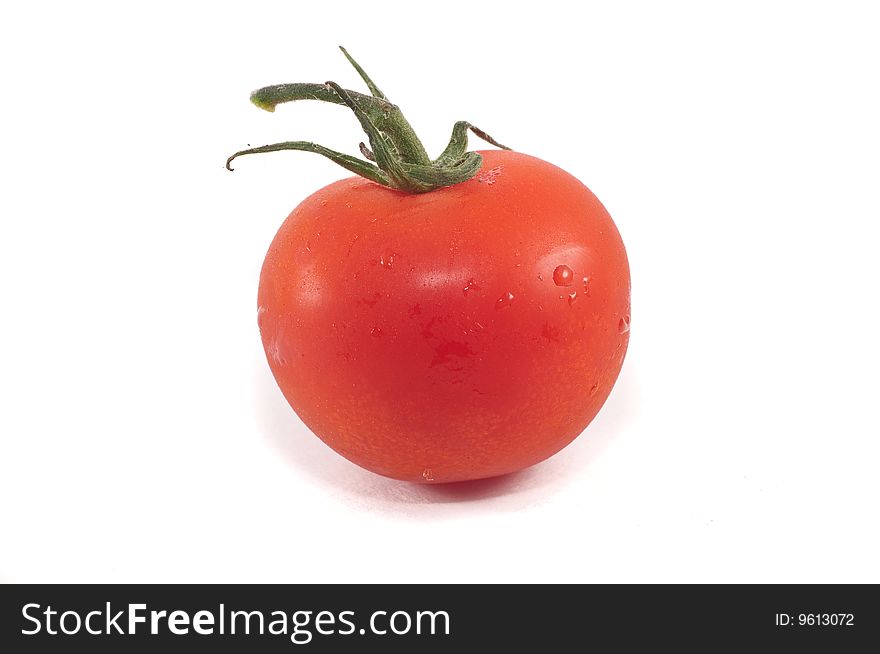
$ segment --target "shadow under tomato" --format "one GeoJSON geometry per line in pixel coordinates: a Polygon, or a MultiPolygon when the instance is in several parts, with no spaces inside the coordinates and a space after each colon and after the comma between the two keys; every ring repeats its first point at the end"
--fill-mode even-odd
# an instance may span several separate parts
{"type": "Polygon", "coordinates": [[[490,478],[441,484],[419,484],[421,490],[426,497],[433,497],[439,502],[463,502],[487,499],[515,492],[535,473],[535,468],[528,469],[490,478]]]}
{"type": "Polygon", "coordinates": [[[608,443],[621,432],[633,409],[635,392],[631,374],[622,374],[606,405],[585,433],[557,455],[531,468],[494,478],[444,484],[416,484],[385,478],[358,467],[334,452],[308,430],[288,405],[262,359],[255,366],[254,395],[255,412],[260,430],[271,446],[282,455],[289,465],[312,477],[317,484],[331,493],[343,493],[346,499],[364,509],[397,512],[405,505],[466,505],[491,501],[495,510],[515,510],[529,504],[540,503],[549,492],[578,476],[588,474],[589,465],[599,457],[608,443]]]}

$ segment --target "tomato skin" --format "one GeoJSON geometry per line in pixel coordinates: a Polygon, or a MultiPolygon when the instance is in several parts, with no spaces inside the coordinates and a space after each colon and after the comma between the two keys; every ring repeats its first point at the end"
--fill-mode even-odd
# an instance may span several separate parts
{"type": "Polygon", "coordinates": [[[547,162],[517,152],[485,150],[482,171],[470,181],[421,195],[407,195],[359,178],[347,178],[321,189],[299,205],[281,226],[265,258],[258,294],[260,330],[269,365],[285,397],[306,425],[333,449],[359,466],[392,478],[421,482],[451,482],[502,475],[534,464],[558,452],[580,434],[602,407],[619,373],[629,341],[630,281],[626,252],[616,226],[597,198],[577,179],[547,162]]]}

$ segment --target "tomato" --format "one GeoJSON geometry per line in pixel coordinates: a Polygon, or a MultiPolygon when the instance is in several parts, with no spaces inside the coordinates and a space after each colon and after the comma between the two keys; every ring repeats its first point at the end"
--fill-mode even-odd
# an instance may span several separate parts
{"type": "Polygon", "coordinates": [[[269,365],[286,399],[306,425],[336,452],[366,469],[397,479],[422,482],[452,482],[506,474],[540,462],[566,446],[586,428],[607,398],[621,368],[629,340],[630,280],[626,253],[618,230],[602,204],[583,184],[560,168],[523,153],[483,150],[481,171],[468,181],[422,194],[406,194],[355,176],[329,185],[303,201],[284,222],[270,247],[261,272],[258,297],[259,326],[269,365]]]}
{"type": "Polygon", "coordinates": [[[315,152],[360,175],[331,184],[306,199],[291,213],[274,238],[261,270],[258,298],[259,327],[270,367],[285,397],[304,423],[335,451],[364,468],[395,479],[422,482],[453,482],[502,475],[530,466],[556,453],[581,433],[601,408],[619,374],[629,340],[630,282],[627,258],[619,233],[604,207],[582,183],[561,169],[539,159],[512,151],[466,121],[455,122],[449,144],[440,156],[432,160],[402,113],[343,48],[343,53],[369,88],[370,95],[349,91],[332,82],[280,84],[256,90],[250,100],[270,112],[280,103],[308,99],[348,106],[370,140],[359,145],[365,161],[308,141],[289,141],[238,151],[225,164],[242,155],[289,150],[315,152]],[[500,151],[466,152],[468,131],[498,147],[500,151]]]}

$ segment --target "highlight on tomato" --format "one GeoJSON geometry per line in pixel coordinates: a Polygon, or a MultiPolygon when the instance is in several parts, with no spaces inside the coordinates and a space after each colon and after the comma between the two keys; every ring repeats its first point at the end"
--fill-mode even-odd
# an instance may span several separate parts
{"type": "Polygon", "coordinates": [[[432,159],[403,115],[343,48],[343,52],[370,90],[370,95],[344,89],[334,82],[280,84],[259,89],[250,96],[255,105],[270,112],[281,103],[310,99],[344,106],[354,114],[366,135],[357,158],[308,141],[290,141],[243,150],[228,158],[227,167],[241,155],[289,150],[319,153],[356,175],[323,187],[301,202],[281,225],[265,257],[258,288],[258,324],[269,367],[287,401],[309,429],[343,457],[375,473],[401,480],[436,483],[478,479],[514,472],[552,456],[583,432],[603,405],[620,372],[629,341],[630,277],[626,252],[618,230],[605,208],[587,187],[567,172],[538,158],[511,150],[465,120],[454,124],[448,146],[432,159]],[[469,131],[499,149],[467,151],[469,131]]]}

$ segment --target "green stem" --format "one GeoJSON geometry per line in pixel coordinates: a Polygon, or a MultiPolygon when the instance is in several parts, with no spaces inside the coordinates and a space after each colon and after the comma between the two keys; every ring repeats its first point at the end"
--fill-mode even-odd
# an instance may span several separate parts
{"type": "Polygon", "coordinates": [[[381,92],[377,86],[363,69],[353,58],[343,46],[339,46],[340,49],[349,62],[356,70],[369,89],[372,96],[385,100],[387,100],[385,94],[381,92]]]}
{"type": "Polygon", "coordinates": [[[396,157],[391,147],[379,129],[373,122],[370,117],[349,95],[345,90],[333,82],[326,82],[345,102],[354,113],[368,137],[372,152],[376,160],[376,165],[388,175],[396,188],[409,192],[415,193],[422,192],[420,185],[413,183],[402,167],[404,163],[403,158],[396,157]]]}
{"type": "Polygon", "coordinates": [[[372,162],[375,162],[375,156],[372,152],[366,145],[364,142],[359,142],[359,149],[360,151],[366,159],[372,162]]]}
{"type": "Polygon", "coordinates": [[[466,150],[468,140],[467,135],[468,129],[476,135],[483,140],[495,146],[505,150],[510,150],[510,148],[498,142],[484,131],[471,124],[466,121],[457,121],[454,126],[449,143],[444,151],[433,163],[440,166],[447,165],[460,159],[464,154],[466,150]]]}
{"type": "Polygon", "coordinates": [[[238,157],[245,155],[290,150],[312,152],[326,157],[349,171],[383,185],[390,185],[390,180],[378,167],[351,156],[333,150],[312,142],[294,141],[272,144],[243,150],[235,153],[227,159],[226,168],[232,172],[231,162],[238,157]]]}
{"type": "Polygon", "coordinates": [[[399,108],[390,102],[369,76],[344,48],[340,48],[369,89],[372,96],[344,89],[331,81],[324,84],[296,83],[267,86],[251,93],[251,100],[256,106],[271,112],[278,104],[300,100],[314,100],[347,106],[354,113],[368,137],[370,147],[360,143],[360,151],[370,161],[364,161],[311,142],[291,141],[242,150],[227,159],[227,169],[232,170],[230,163],[238,156],[284,150],[297,150],[317,153],[330,159],[348,170],[380,184],[411,193],[421,193],[463,182],[473,177],[479,170],[482,162],[480,154],[466,151],[468,130],[492,144],[508,150],[483,131],[465,121],[455,123],[449,143],[441,156],[432,161],[421,142],[399,108]]]}
{"type": "MultiPolygon", "coordinates": [[[[413,163],[428,164],[430,159],[423,145],[399,108],[383,98],[366,95],[352,91],[347,91],[357,106],[367,114],[380,130],[388,135],[403,160],[413,163]]],[[[271,112],[278,104],[302,100],[314,100],[338,104],[346,103],[328,84],[302,83],[289,83],[261,88],[251,93],[251,101],[258,107],[271,112]]]]}

